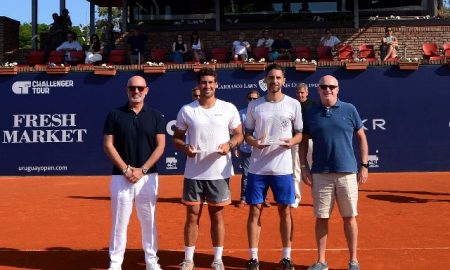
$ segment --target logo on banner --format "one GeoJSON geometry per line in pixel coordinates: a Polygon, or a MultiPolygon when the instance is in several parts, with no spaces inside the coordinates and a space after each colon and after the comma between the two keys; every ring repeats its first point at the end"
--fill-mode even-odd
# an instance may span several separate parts
{"type": "MultiPolygon", "coordinates": [[[[378,155],[372,155],[368,155],[368,161],[369,167],[374,168],[379,168],[379,159],[378,155]]],[[[375,152],[378,154],[378,150],[375,152]]]]}
{"type": "Polygon", "coordinates": [[[386,130],[386,120],[381,118],[375,118],[373,119],[362,119],[362,122],[364,130],[386,130]]]}
{"type": "Polygon", "coordinates": [[[177,166],[177,159],[174,157],[166,157],[166,169],[169,170],[174,170],[178,169],[177,166]]]}
{"type": "Polygon", "coordinates": [[[1,143],[8,144],[45,143],[83,143],[85,140],[85,136],[87,133],[87,129],[82,128],[78,128],[77,118],[77,114],[71,113],[65,114],[16,114],[12,115],[12,128],[9,130],[2,130],[2,139],[1,143]]]}
{"type": "Polygon", "coordinates": [[[266,90],[267,92],[267,85],[264,79],[262,79],[258,81],[258,84],[261,90],[265,92],[266,90]]]}
{"type": "Polygon", "coordinates": [[[13,83],[12,87],[12,91],[14,94],[21,95],[35,94],[40,95],[44,94],[45,95],[50,94],[50,90],[54,88],[65,88],[74,86],[74,80],[57,80],[55,81],[17,81],[13,83]]]}
{"type": "Polygon", "coordinates": [[[13,83],[12,88],[13,93],[18,95],[29,94],[29,89],[31,86],[31,81],[17,81],[13,83]]]}

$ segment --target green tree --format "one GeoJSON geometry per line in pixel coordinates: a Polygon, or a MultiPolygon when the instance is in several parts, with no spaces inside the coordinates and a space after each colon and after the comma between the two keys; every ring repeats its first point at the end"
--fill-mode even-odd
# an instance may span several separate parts
{"type": "MultiPolygon", "coordinates": [[[[101,32],[101,29],[104,29],[108,24],[108,8],[104,7],[98,7],[98,18],[96,21],[96,28],[99,30],[96,32],[101,32]]],[[[122,18],[121,15],[121,8],[113,7],[112,10],[112,22],[115,31],[120,31],[120,23],[122,18]]]]}
{"type": "MultiPolygon", "coordinates": [[[[32,28],[31,23],[24,23],[20,25],[19,30],[19,47],[22,48],[32,48],[32,28]]],[[[47,32],[49,27],[47,24],[38,24],[38,35],[43,32],[47,32]]],[[[39,41],[39,37],[34,37],[37,38],[39,41]]]]}

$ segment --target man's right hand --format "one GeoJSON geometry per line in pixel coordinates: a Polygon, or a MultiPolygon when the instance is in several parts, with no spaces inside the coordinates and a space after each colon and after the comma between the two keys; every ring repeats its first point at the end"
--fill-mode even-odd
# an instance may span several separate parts
{"type": "Polygon", "coordinates": [[[310,171],[308,167],[305,167],[301,168],[301,176],[302,180],[306,185],[311,186],[312,184],[312,177],[310,171]]]}

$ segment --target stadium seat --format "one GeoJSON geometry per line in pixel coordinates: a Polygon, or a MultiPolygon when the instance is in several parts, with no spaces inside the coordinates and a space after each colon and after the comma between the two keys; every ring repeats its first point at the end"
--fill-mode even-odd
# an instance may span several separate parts
{"type": "Polygon", "coordinates": [[[71,64],[74,65],[81,63],[84,63],[85,59],[85,53],[82,49],[81,51],[72,51],[70,52],[71,60],[71,64]]]}
{"type": "Polygon", "coordinates": [[[325,46],[318,46],[316,49],[319,62],[321,60],[329,60],[327,61],[333,60],[332,49],[331,47],[325,46]]]}
{"type": "Polygon", "coordinates": [[[353,49],[351,45],[347,44],[341,44],[343,45],[339,45],[337,49],[338,55],[338,59],[341,61],[345,61],[354,59],[353,58],[353,49]]]}
{"type": "Polygon", "coordinates": [[[226,61],[228,54],[228,49],[226,48],[213,48],[211,52],[211,58],[217,60],[217,62],[222,63],[226,62],[226,61]]]}
{"type": "Polygon", "coordinates": [[[375,55],[374,46],[375,45],[361,44],[358,49],[359,53],[359,58],[362,59],[364,58],[367,61],[375,61],[377,60],[375,55]]]}
{"type": "Polygon", "coordinates": [[[127,51],[126,50],[118,49],[113,49],[115,50],[111,50],[108,62],[112,64],[117,64],[122,65],[120,64],[125,64],[126,62],[127,51]]]}
{"type": "Polygon", "coordinates": [[[434,60],[439,60],[444,59],[444,56],[439,55],[439,53],[438,46],[434,43],[425,43],[422,45],[423,55],[423,59],[434,60]]]}
{"type": "Polygon", "coordinates": [[[37,64],[44,64],[45,62],[45,52],[43,51],[32,51],[30,54],[26,55],[26,61],[27,65],[32,66],[36,65],[37,64]]]}
{"type": "Polygon", "coordinates": [[[267,62],[268,59],[269,49],[268,47],[257,47],[253,50],[256,61],[257,60],[260,60],[261,58],[265,58],[267,62]]]}
{"type": "Polygon", "coordinates": [[[444,43],[443,46],[443,50],[444,56],[446,59],[450,59],[450,43],[444,43]]]}
{"type": "Polygon", "coordinates": [[[64,63],[64,52],[62,52],[54,50],[55,51],[51,51],[49,55],[48,60],[49,63],[62,64],[64,63]]]}
{"type": "Polygon", "coordinates": [[[150,53],[151,61],[156,62],[164,62],[166,57],[166,50],[163,48],[152,48],[150,53]]]}
{"type": "Polygon", "coordinates": [[[296,58],[301,59],[311,60],[312,56],[311,48],[306,46],[297,46],[299,47],[295,47],[295,54],[296,58]]]}

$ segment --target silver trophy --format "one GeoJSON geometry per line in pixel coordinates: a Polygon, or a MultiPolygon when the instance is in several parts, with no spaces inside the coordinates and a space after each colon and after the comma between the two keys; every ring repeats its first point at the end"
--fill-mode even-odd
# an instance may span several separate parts
{"type": "Polygon", "coordinates": [[[265,134],[261,144],[264,145],[287,145],[287,143],[281,140],[283,137],[283,128],[284,130],[283,122],[280,118],[276,117],[271,117],[266,120],[266,124],[264,128],[264,134],[265,134]]]}
{"type": "Polygon", "coordinates": [[[194,153],[205,153],[218,152],[218,145],[216,144],[216,140],[215,131],[209,127],[205,127],[197,136],[197,144],[195,147],[194,153]]]}

